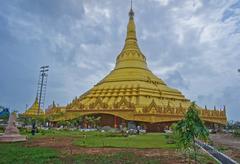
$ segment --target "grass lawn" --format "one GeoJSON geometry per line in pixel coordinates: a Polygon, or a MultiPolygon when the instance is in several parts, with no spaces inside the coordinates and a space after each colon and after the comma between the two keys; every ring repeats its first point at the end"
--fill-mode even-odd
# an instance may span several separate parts
{"type": "MultiPolygon", "coordinates": [[[[0,163],[3,164],[43,164],[47,163],[56,164],[67,164],[71,163],[78,164],[76,163],[85,164],[91,163],[100,164],[124,163],[133,164],[137,163],[142,164],[150,164],[169,163],[173,163],[178,162],[179,158],[177,159],[173,156],[168,157],[158,156],[149,157],[136,155],[135,153],[131,152],[120,152],[112,154],[88,154],[68,155],[64,155],[54,149],[38,147],[25,147],[23,143],[0,143],[0,163]]],[[[204,154],[198,154],[199,163],[216,163],[211,158],[204,154]]]]}
{"type": "Polygon", "coordinates": [[[106,147],[133,148],[176,148],[176,144],[167,144],[167,140],[165,134],[159,133],[147,133],[149,134],[138,135],[134,135],[126,137],[117,135],[118,136],[116,136],[109,134],[93,134],[89,135],[87,134],[81,138],[77,140],[73,143],[82,147],[106,147]]]}
{"type": "Polygon", "coordinates": [[[125,137],[121,134],[110,133],[104,132],[104,133],[92,131],[92,132],[69,131],[59,130],[61,131],[55,130],[51,130],[47,131],[43,131],[35,136],[31,136],[28,132],[28,136],[30,139],[46,137],[74,137],[75,139],[74,144],[83,147],[109,147],[130,148],[176,148],[176,144],[168,144],[167,141],[166,134],[162,133],[150,133],[138,135],[131,135],[127,137],[125,137]]]}
{"type": "Polygon", "coordinates": [[[122,163],[146,163],[143,161],[147,161],[147,163],[157,163],[161,162],[161,159],[156,157],[141,157],[137,156],[133,153],[128,153],[122,152],[111,155],[94,155],[84,154],[72,156],[63,156],[55,150],[46,148],[41,148],[35,147],[31,148],[27,147],[24,147],[22,143],[16,143],[12,144],[0,144],[0,163],[3,164],[35,164],[52,163],[56,164],[65,163],[107,163],[117,163],[115,162],[122,163]]]}
{"type": "MultiPolygon", "coordinates": [[[[105,163],[103,164],[112,163],[177,163],[184,159],[181,155],[175,156],[178,153],[174,153],[176,148],[176,144],[167,144],[167,139],[164,134],[160,133],[151,133],[140,135],[136,135],[125,137],[120,134],[93,132],[65,131],[48,130],[50,131],[41,132],[34,136],[30,136],[28,144],[24,143],[0,143],[0,164],[16,164],[14,163],[22,164],[32,164],[51,163],[55,164],[66,163],[105,163]],[[62,141],[60,145],[64,145],[65,139],[73,139],[73,145],[70,146],[81,149],[82,150],[75,154],[63,153],[70,145],[60,148],[46,144],[45,146],[31,145],[31,143],[35,143],[37,141],[41,143],[44,142],[48,143],[53,144],[52,138],[58,138],[62,141]],[[122,148],[124,149],[118,152],[107,153],[87,154],[84,149],[93,149],[95,148],[88,148],[89,147],[96,147],[95,149],[98,149],[101,147],[115,147],[122,148]],[[148,152],[152,150],[149,148],[161,148],[161,153],[154,156],[143,155],[148,152]],[[124,148],[140,148],[142,149],[125,149],[124,148]],[[167,152],[168,150],[174,154],[169,155],[167,152]],[[139,151],[143,151],[143,154],[139,155],[139,151]],[[80,147],[86,147],[86,148],[82,148],[80,147]]],[[[215,163],[215,161],[205,154],[201,153],[198,155],[199,163],[215,163]]],[[[59,145],[58,139],[55,143],[59,145]]]]}
{"type": "Polygon", "coordinates": [[[137,164],[135,163],[142,164],[153,164],[166,163],[166,159],[162,159],[161,157],[144,157],[138,156],[133,153],[125,152],[121,152],[111,155],[85,155],[87,154],[77,156],[74,158],[74,162],[79,163],[87,163],[106,164],[120,163],[125,164],[137,164]]]}
{"type": "Polygon", "coordinates": [[[37,147],[31,148],[23,146],[23,143],[1,143],[0,146],[0,163],[3,164],[11,164],[18,163],[16,164],[35,163],[55,163],[60,160],[58,158],[59,154],[57,151],[47,148],[39,148],[37,147]]]}
{"type": "Polygon", "coordinates": [[[61,130],[59,131],[55,130],[51,130],[49,131],[45,131],[40,133],[35,136],[28,135],[32,139],[36,138],[49,137],[74,137],[74,144],[83,147],[108,147],[129,148],[177,148],[175,144],[168,144],[166,134],[162,133],[150,133],[138,135],[131,135],[127,137],[125,137],[121,134],[111,133],[104,132],[104,133],[92,131],[94,132],[91,132],[68,131],[61,130]]]}

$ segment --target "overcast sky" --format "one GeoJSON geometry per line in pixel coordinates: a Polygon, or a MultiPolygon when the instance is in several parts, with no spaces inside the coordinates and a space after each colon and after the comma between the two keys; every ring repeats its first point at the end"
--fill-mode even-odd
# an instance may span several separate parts
{"type": "MultiPolygon", "coordinates": [[[[103,78],[114,66],[116,57],[120,52],[124,43],[130,5],[130,0],[10,0],[1,0],[0,11],[0,104],[9,107],[13,110],[24,111],[27,105],[31,105],[35,99],[40,65],[50,65],[45,107],[55,100],[56,104],[64,105],[70,102],[75,96],[79,96],[103,78]]],[[[146,58],[150,69],[170,86],[179,89],[188,98],[202,106],[222,108],[226,105],[229,120],[240,120],[240,75],[237,71],[240,66],[240,1],[234,0],[150,0],[134,0],[133,5],[139,45],[146,58]]]]}

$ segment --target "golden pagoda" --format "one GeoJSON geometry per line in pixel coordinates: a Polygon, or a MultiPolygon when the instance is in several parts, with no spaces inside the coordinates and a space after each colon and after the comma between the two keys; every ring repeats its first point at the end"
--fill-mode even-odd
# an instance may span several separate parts
{"type": "MultiPolygon", "coordinates": [[[[115,68],[105,77],[91,89],[79,97],[74,99],[71,103],[64,107],[66,110],[64,115],[64,119],[71,119],[85,115],[96,115],[101,116],[101,125],[105,126],[106,125],[117,127],[121,125],[128,125],[129,122],[144,125],[145,128],[151,131],[157,131],[162,130],[164,126],[171,124],[182,119],[191,102],[179,91],[166,85],[166,83],[151,72],[147,65],[146,58],[140,49],[137,42],[136,31],[134,20],[134,13],[131,6],[129,14],[129,20],[127,28],[127,33],[124,47],[118,56],[117,56],[115,68]]],[[[204,121],[208,123],[226,124],[226,113],[225,108],[222,110],[214,110],[204,109],[198,106],[199,114],[204,121]]]]}
{"type": "Polygon", "coordinates": [[[39,110],[39,104],[38,99],[37,97],[31,107],[26,110],[23,114],[24,116],[31,117],[39,117],[44,116],[44,113],[42,109],[39,110]]]}

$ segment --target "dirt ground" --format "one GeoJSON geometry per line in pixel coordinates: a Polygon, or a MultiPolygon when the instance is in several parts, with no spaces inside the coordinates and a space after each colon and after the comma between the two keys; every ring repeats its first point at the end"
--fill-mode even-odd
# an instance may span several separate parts
{"type": "Polygon", "coordinates": [[[231,157],[237,161],[240,162],[240,139],[239,137],[235,137],[231,134],[227,133],[215,133],[217,134],[212,134],[211,133],[210,138],[213,142],[213,145],[218,148],[223,149],[223,152],[227,155],[231,157]]]}
{"type": "Polygon", "coordinates": [[[49,137],[45,138],[39,138],[31,140],[28,141],[25,145],[25,146],[30,147],[46,147],[56,149],[62,153],[63,155],[67,155],[88,154],[112,154],[120,152],[132,152],[136,154],[136,155],[148,157],[161,157],[161,160],[166,161],[166,163],[185,163],[184,159],[180,153],[174,150],[158,149],[144,149],[124,148],[85,148],[73,145],[74,138],[60,137],[49,137]]]}

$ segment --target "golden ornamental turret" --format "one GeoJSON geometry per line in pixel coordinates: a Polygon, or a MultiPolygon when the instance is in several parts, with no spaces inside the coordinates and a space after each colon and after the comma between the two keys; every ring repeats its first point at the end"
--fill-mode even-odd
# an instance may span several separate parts
{"type": "Polygon", "coordinates": [[[38,98],[36,97],[34,102],[31,107],[26,110],[23,114],[24,116],[33,117],[44,116],[44,111],[41,109],[39,109],[39,106],[38,98]],[[39,113],[38,111],[39,110],[39,113]]]}

